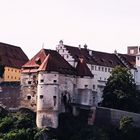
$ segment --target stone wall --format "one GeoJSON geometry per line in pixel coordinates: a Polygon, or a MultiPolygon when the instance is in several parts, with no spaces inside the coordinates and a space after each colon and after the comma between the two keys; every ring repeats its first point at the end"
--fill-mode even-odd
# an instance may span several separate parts
{"type": "Polygon", "coordinates": [[[20,83],[18,82],[4,82],[0,84],[0,105],[9,109],[10,108],[17,108],[19,107],[20,97],[20,83]]]}
{"type": "Polygon", "coordinates": [[[96,112],[93,107],[93,111],[91,112],[95,112],[95,123],[99,125],[106,125],[104,126],[111,125],[118,126],[119,124],[120,119],[124,116],[130,117],[133,118],[134,124],[134,126],[139,127],[140,127],[140,114],[129,112],[120,110],[107,108],[102,107],[97,107],[96,110],[96,112]]]}

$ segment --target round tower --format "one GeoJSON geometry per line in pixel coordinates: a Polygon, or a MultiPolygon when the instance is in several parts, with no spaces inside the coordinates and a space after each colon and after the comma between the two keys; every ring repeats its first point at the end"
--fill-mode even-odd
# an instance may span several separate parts
{"type": "Polygon", "coordinates": [[[60,100],[59,93],[58,84],[56,78],[57,77],[55,73],[55,82],[54,79],[54,74],[47,73],[43,72],[40,72],[38,76],[38,80],[37,97],[37,117],[36,122],[38,127],[41,128],[48,127],[57,128],[58,124],[58,120],[59,106],[59,98],[60,100]]]}

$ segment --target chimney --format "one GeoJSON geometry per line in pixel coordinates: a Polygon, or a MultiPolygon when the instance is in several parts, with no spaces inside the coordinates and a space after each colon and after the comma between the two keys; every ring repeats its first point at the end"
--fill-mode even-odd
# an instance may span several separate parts
{"type": "Polygon", "coordinates": [[[117,54],[117,50],[115,48],[114,53],[117,54]]]}
{"type": "Polygon", "coordinates": [[[87,45],[85,43],[84,48],[87,49],[87,45]]]}
{"type": "Polygon", "coordinates": [[[89,50],[89,55],[92,56],[92,50],[89,50]]]}
{"type": "Polygon", "coordinates": [[[81,45],[79,43],[79,49],[81,49],[81,45]]]}
{"type": "Polygon", "coordinates": [[[63,40],[60,40],[59,43],[61,45],[63,45],[63,40]]]}

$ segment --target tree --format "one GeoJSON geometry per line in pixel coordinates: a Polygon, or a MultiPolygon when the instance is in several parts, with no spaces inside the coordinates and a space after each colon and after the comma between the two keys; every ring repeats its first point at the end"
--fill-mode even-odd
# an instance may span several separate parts
{"type": "Polygon", "coordinates": [[[117,67],[112,70],[111,75],[108,80],[104,89],[103,94],[103,100],[101,104],[102,106],[112,108],[118,109],[135,112],[138,112],[138,101],[139,103],[137,96],[136,86],[134,81],[133,76],[130,71],[130,70],[124,67],[117,66],[117,67]]]}
{"type": "Polygon", "coordinates": [[[128,132],[132,131],[133,125],[133,118],[125,116],[124,116],[120,119],[119,128],[119,129],[123,131],[124,133],[128,133],[128,132]]]}

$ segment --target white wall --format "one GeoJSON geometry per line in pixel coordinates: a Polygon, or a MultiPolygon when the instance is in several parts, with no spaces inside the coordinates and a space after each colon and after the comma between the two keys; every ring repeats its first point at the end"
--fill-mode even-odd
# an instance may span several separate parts
{"type": "Polygon", "coordinates": [[[56,48],[57,52],[71,65],[75,67],[76,65],[74,58],[72,57],[68,51],[68,49],[67,51],[63,44],[59,44],[56,48]]]}
{"type": "Polygon", "coordinates": [[[140,55],[139,53],[136,57],[136,67],[140,67],[140,55]]]}

